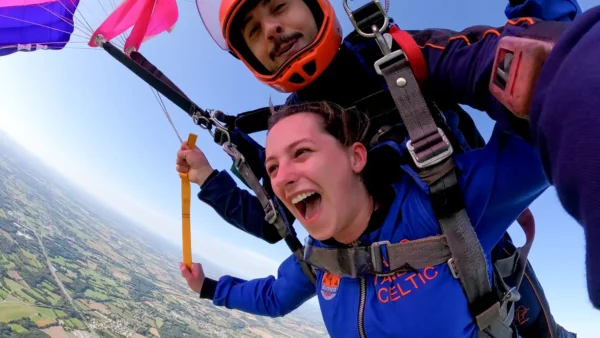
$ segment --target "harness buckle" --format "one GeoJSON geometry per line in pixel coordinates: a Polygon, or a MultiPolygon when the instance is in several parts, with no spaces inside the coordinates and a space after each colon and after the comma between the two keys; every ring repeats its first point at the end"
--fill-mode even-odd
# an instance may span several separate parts
{"type": "Polygon", "coordinates": [[[504,293],[504,294],[501,301],[502,303],[511,302],[516,302],[520,300],[521,298],[521,296],[516,287],[512,287],[511,289],[504,293]]]}
{"type": "Polygon", "coordinates": [[[402,58],[408,61],[408,58],[402,49],[398,49],[388,54],[386,54],[382,57],[376,61],[374,63],[374,67],[377,74],[383,76],[381,69],[381,65],[385,63],[393,63],[401,61],[400,58],[402,58]]]}
{"type": "Polygon", "coordinates": [[[264,209],[265,213],[265,219],[268,223],[273,224],[274,224],[277,218],[278,214],[275,208],[274,203],[273,201],[269,199],[269,201],[267,205],[264,209]]]}
{"type": "MultiPolygon", "coordinates": [[[[407,149],[413,160],[416,166],[421,169],[429,167],[437,164],[441,162],[449,157],[453,154],[453,150],[452,146],[450,142],[445,134],[442,129],[438,128],[437,127],[437,131],[445,145],[446,150],[426,160],[422,161],[419,158],[416,153],[415,148],[412,144],[412,140],[408,140],[406,145],[407,149]]],[[[433,148],[430,145],[429,149],[433,148]]]]}
{"type": "Polygon", "coordinates": [[[383,270],[383,261],[380,246],[386,246],[386,253],[387,251],[387,245],[392,244],[387,240],[375,242],[370,245],[371,262],[373,266],[373,273],[381,275],[386,273],[383,270]]]}
{"type": "Polygon", "coordinates": [[[373,0],[369,3],[358,9],[354,11],[351,10],[348,4],[348,0],[344,0],[343,3],[344,10],[345,10],[348,17],[355,29],[358,34],[366,38],[371,38],[375,37],[375,33],[366,33],[360,28],[358,23],[355,18],[355,12],[358,12],[362,10],[370,9],[369,6],[376,5],[376,11],[383,16],[384,23],[379,27],[375,27],[379,33],[382,33],[388,28],[390,19],[389,18],[384,7],[382,5],[379,0],[373,0]]]}
{"type": "Polygon", "coordinates": [[[450,258],[447,262],[448,265],[450,269],[450,271],[452,275],[455,279],[457,279],[459,278],[459,274],[456,266],[454,263],[454,262],[453,258],[450,258]]]}

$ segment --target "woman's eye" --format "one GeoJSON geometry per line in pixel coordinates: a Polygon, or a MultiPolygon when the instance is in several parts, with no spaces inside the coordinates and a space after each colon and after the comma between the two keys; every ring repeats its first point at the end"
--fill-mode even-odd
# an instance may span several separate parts
{"type": "Polygon", "coordinates": [[[301,156],[305,154],[307,154],[311,151],[309,149],[303,148],[302,149],[298,149],[295,153],[295,156],[296,158],[301,156]]]}
{"type": "Polygon", "coordinates": [[[276,171],[277,167],[276,165],[272,165],[274,166],[270,166],[267,168],[267,172],[270,177],[275,171],[276,171]]]}

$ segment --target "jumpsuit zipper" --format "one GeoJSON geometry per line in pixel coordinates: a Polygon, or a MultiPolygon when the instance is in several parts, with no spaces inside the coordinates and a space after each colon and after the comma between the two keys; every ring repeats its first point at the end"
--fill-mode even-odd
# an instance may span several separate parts
{"type": "MultiPolygon", "coordinates": [[[[366,333],[364,327],[364,314],[366,299],[366,281],[364,277],[360,277],[360,294],[358,314],[358,329],[360,338],[366,338],[366,333]]],[[[357,247],[360,243],[359,239],[358,241],[353,242],[351,246],[357,247]]]]}
{"type": "Polygon", "coordinates": [[[366,333],[364,327],[364,314],[366,298],[366,281],[364,277],[360,279],[360,300],[359,304],[358,321],[359,336],[362,338],[366,338],[366,333]]]}

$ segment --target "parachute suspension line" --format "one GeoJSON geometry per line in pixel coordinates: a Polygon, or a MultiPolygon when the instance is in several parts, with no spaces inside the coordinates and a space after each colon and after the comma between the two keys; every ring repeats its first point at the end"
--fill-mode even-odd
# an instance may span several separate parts
{"type": "MultiPolygon", "coordinates": [[[[125,44],[126,44],[126,38],[127,40],[126,33],[124,32],[120,34],[115,38],[118,38],[121,43],[122,43],[121,49],[123,49],[125,44]]],[[[98,2],[98,3],[106,15],[106,17],[108,17],[110,16],[109,12],[105,9],[101,2],[101,0],[97,0],[98,2]]],[[[118,6],[114,6],[115,11],[116,9],[116,7],[118,6]]]]}
{"type": "Polygon", "coordinates": [[[1,17],[29,24],[45,28],[63,33],[78,36],[76,37],[87,38],[84,36],[82,36],[62,30],[48,26],[33,22],[26,20],[21,19],[0,14],[0,18],[1,17]]]}
{"type": "MultiPolygon", "coordinates": [[[[82,0],[76,7],[73,0],[59,0],[54,3],[59,4],[65,12],[72,15],[72,20],[61,14],[41,4],[36,4],[37,7],[47,12],[59,20],[73,28],[73,33],[61,29],[37,22],[32,22],[21,17],[11,16],[0,14],[0,18],[4,18],[9,20],[43,28],[53,31],[68,34],[69,36],[89,40],[94,32],[92,27],[81,11],[84,6],[90,4],[82,0]],[[77,9],[73,11],[68,4],[77,9]],[[76,15],[78,11],[80,15],[76,15]]],[[[71,44],[81,44],[87,42],[81,41],[74,41],[69,40],[65,41],[54,41],[50,42],[38,41],[29,43],[29,45],[38,45],[36,49],[46,49],[50,50],[67,48],[68,49],[83,49],[94,50],[90,48],[80,47],[72,47],[71,44]],[[67,46],[61,46],[65,44],[67,46]]],[[[19,47],[19,43],[13,45],[8,45],[0,46],[0,49],[19,47]]],[[[101,3],[101,0],[97,0],[99,4],[106,14],[105,6],[101,3]]],[[[18,49],[28,50],[27,44],[22,44],[23,46],[18,49]]],[[[120,35],[121,43],[123,47],[125,43],[125,39],[120,35]]]]}
{"type": "MultiPolygon", "coordinates": [[[[69,11],[70,10],[60,2],[66,10],[70,12],[71,16],[72,15],[75,21],[76,21],[81,25],[88,29],[88,30],[90,34],[90,37],[93,32],[93,28],[92,27],[82,13],[81,18],[79,18],[75,15],[77,11],[81,12],[81,9],[80,11],[79,6],[75,11],[75,13],[73,13],[69,11]]],[[[71,2],[72,3],[73,3],[72,0],[70,0],[71,2]]]]}
{"type": "MultiPolygon", "coordinates": [[[[62,21],[75,28],[74,23],[75,22],[73,22],[67,18],[57,13],[51,11],[51,10],[40,4],[37,4],[37,8],[38,7],[58,18],[62,21]]],[[[73,13],[60,1],[57,2],[68,12],[75,18],[73,13]]]]}
{"type": "Polygon", "coordinates": [[[178,131],[173,122],[161,96],[160,95],[155,89],[150,86],[150,88],[157,101],[161,107],[167,119],[176,135],[181,143],[183,143],[183,141],[178,131]]]}

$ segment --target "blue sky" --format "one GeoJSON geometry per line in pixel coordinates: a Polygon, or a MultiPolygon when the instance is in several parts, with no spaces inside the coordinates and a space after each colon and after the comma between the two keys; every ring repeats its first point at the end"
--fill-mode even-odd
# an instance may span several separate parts
{"type": "MultiPolygon", "coordinates": [[[[0,59],[0,126],[39,158],[64,174],[74,182],[148,229],[179,245],[181,237],[180,202],[180,180],[175,168],[175,157],[179,142],[149,87],[103,51],[86,47],[83,43],[74,43],[65,50],[14,54],[0,59]]],[[[179,0],[180,17],[173,33],[161,35],[143,45],[141,51],[199,105],[205,108],[217,108],[231,114],[266,106],[270,95],[277,104],[286,97],[259,83],[240,62],[221,50],[208,35],[198,15],[193,1],[179,0]]],[[[550,189],[531,206],[537,221],[536,239],[530,258],[558,322],[583,337],[593,337],[592,323],[600,320],[600,312],[593,310],[588,300],[585,279],[583,230],[564,211],[558,201],[554,189],[550,189]]],[[[284,243],[270,245],[245,234],[222,221],[208,206],[194,198],[192,205],[193,251],[247,278],[276,274],[277,265],[290,254],[284,243]]],[[[505,23],[504,8],[507,1],[445,0],[391,1],[390,14],[404,29],[447,28],[458,30],[476,24],[500,26],[505,23]]],[[[187,115],[165,99],[166,105],[180,134],[185,138],[190,131],[199,134],[197,145],[204,150],[212,165],[218,169],[228,169],[231,163],[229,157],[213,143],[209,135],[194,125],[187,115]]],[[[106,15],[96,0],[82,0],[82,15],[95,28],[106,15]]],[[[493,123],[484,112],[467,109],[486,138],[490,134],[493,123]]],[[[352,28],[339,1],[334,3],[346,33],[352,28]]],[[[510,231],[520,245],[524,238],[518,228],[513,226],[510,231]]],[[[595,4],[590,0],[579,0],[584,11],[595,4]]],[[[113,8],[114,0],[101,0],[106,9],[113,8]]],[[[302,240],[307,233],[297,224],[302,240]]],[[[264,134],[255,136],[262,144],[264,134]]],[[[355,8],[363,2],[349,2],[355,8]]],[[[73,38],[77,42],[86,41],[81,38],[73,38]]]]}

